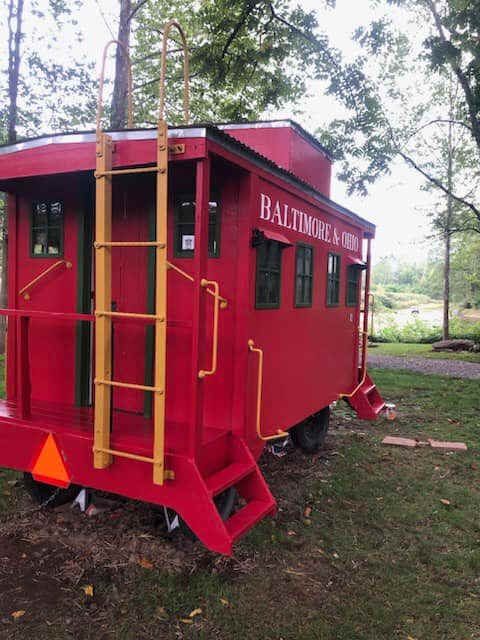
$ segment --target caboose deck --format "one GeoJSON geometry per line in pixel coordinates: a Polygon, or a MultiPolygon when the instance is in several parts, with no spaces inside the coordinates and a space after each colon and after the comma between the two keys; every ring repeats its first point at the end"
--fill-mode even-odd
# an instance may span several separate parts
{"type": "MultiPolygon", "coordinates": [[[[93,447],[94,407],[74,407],[70,405],[45,402],[32,401],[28,420],[22,417],[22,411],[17,401],[0,401],[0,422],[8,422],[15,426],[27,425],[31,429],[46,433],[53,432],[59,437],[66,435],[71,437],[78,438],[82,445],[90,449],[93,447]]],[[[114,448],[143,456],[151,456],[153,444],[153,423],[151,418],[147,418],[140,414],[118,410],[112,410],[111,442],[114,448]]],[[[187,445],[188,427],[187,423],[180,423],[166,420],[166,453],[181,455],[187,455],[187,445]]],[[[204,427],[202,431],[202,445],[206,446],[226,434],[226,430],[208,427],[204,427]]]]}

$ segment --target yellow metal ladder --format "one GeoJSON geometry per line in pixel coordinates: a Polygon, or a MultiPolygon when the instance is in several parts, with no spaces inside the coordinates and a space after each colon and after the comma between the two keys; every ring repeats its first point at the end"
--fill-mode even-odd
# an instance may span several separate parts
{"type": "MultiPolygon", "coordinates": [[[[189,70],[187,45],[184,33],[178,22],[170,21],[164,29],[159,100],[160,105],[157,138],[157,162],[155,167],[112,170],[112,137],[102,131],[101,123],[106,56],[110,44],[122,45],[115,41],[109,42],[104,50],[100,82],[96,134],[96,235],[94,245],[96,251],[95,298],[96,331],[95,340],[95,380],[94,441],[94,468],[104,469],[110,466],[114,456],[122,457],[153,464],[153,484],[163,485],[165,479],[173,479],[173,472],[165,469],[165,399],[166,363],[167,287],[167,222],[168,200],[168,128],[164,115],[167,42],[170,29],[176,27],[183,41],[185,90],[184,99],[185,123],[189,123],[189,70]],[[112,242],[112,180],[115,175],[156,172],[156,239],[151,242],[112,242]],[[114,247],[154,247],[156,258],[155,283],[155,314],[137,314],[111,310],[112,263],[111,252],[114,247]],[[112,380],[112,322],[115,317],[124,317],[153,320],[155,324],[155,348],[154,385],[150,386],[112,380]],[[110,445],[110,434],[112,409],[111,398],[112,387],[128,388],[153,392],[154,400],[153,425],[153,453],[152,458],[112,449],[110,445]]],[[[132,82],[131,65],[128,53],[124,50],[128,65],[128,126],[132,129],[132,82]]]]}

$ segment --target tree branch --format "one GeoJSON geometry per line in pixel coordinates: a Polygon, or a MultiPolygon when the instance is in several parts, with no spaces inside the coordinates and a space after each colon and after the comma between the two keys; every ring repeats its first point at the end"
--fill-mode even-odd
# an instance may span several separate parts
{"type": "Polygon", "coordinates": [[[307,33],[303,31],[293,24],[278,14],[276,12],[271,2],[268,2],[268,6],[270,10],[273,19],[274,19],[281,23],[289,29],[313,45],[315,49],[320,50],[327,55],[328,59],[332,64],[336,64],[335,61],[328,48],[325,47],[314,35],[307,33]]]}
{"type": "Polygon", "coordinates": [[[403,158],[405,162],[411,166],[433,184],[441,190],[447,195],[451,196],[452,198],[472,211],[480,222],[480,210],[475,205],[452,193],[438,180],[429,174],[423,169],[411,158],[398,148],[394,151],[403,158]]]}
{"type": "Polygon", "coordinates": [[[410,135],[408,139],[412,138],[422,131],[424,129],[434,124],[440,123],[441,124],[453,124],[458,125],[464,127],[472,133],[473,133],[472,127],[464,122],[456,120],[443,119],[439,118],[440,119],[435,119],[423,125],[416,130],[410,135]]]}
{"type": "Polygon", "coordinates": [[[139,1],[136,5],[132,10],[127,19],[127,22],[130,22],[135,16],[142,7],[146,4],[148,0],[139,0],[139,1]]]}
{"type": "MultiPolygon", "coordinates": [[[[475,99],[467,77],[459,65],[454,61],[449,59],[449,64],[457,77],[462,87],[468,107],[469,118],[472,126],[472,133],[476,143],[478,151],[480,152],[480,126],[476,116],[475,105],[475,99]]],[[[441,19],[436,6],[436,0],[427,0],[427,3],[433,16],[438,33],[441,40],[444,44],[450,43],[445,34],[441,19]]]]}
{"type": "Polygon", "coordinates": [[[258,0],[254,0],[253,2],[250,1],[244,10],[239,20],[235,26],[232,32],[228,38],[224,46],[222,51],[221,58],[223,59],[226,55],[230,46],[236,37],[250,15],[258,4],[258,0]]]}

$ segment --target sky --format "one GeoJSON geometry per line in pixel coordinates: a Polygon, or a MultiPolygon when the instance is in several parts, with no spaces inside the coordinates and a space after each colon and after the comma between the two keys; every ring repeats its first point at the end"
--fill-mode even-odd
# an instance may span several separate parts
{"type": "MultiPolygon", "coordinates": [[[[374,251],[374,261],[379,260],[383,256],[393,254],[400,258],[414,262],[421,261],[426,255],[428,246],[424,238],[428,231],[424,211],[432,206],[432,197],[421,190],[422,180],[414,171],[401,163],[393,164],[391,175],[380,180],[371,187],[368,197],[348,196],[342,183],[334,178],[332,186],[332,199],[377,224],[377,235],[374,251]]],[[[345,57],[353,57],[357,51],[350,37],[357,26],[368,24],[374,17],[378,18],[378,10],[374,13],[368,0],[337,0],[335,11],[322,8],[323,2],[316,0],[297,0],[306,9],[317,9],[320,26],[327,33],[332,44],[340,49],[345,57]]],[[[100,63],[103,48],[117,31],[118,0],[85,0],[80,16],[79,27],[84,34],[85,40],[83,46],[87,57],[100,63]]],[[[310,96],[304,100],[304,114],[293,117],[312,134],[323,123],[343,114],[334,100],[325,96],[320,83],[309,81],[308,86],[310,96]]],[[[269,111],[265,116],[269,118],[289,118],[293,116],[293,108],[286,107],[280,111],[269,111]]],[[[390,9],[390,14],[399,24],[403,14],[398,10],[390,9]]],[[[108,73],[113,77],[113,62],[108,73]]],[[[405,30],[411,28],[404,23],[405,30]]]]}

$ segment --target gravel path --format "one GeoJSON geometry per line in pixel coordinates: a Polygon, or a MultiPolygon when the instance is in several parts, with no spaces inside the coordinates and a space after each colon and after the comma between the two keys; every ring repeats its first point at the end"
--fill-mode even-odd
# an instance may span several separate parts
{"type": "Polygon", "coordinates": [[[480,379],[480,364],[454,360],[413,357],[404,357],[381,355],[376,355],[368,354],[368,362],[371,366],[383,368],[404,369],[422,372],[455,377],[474,379],[480,379]]]}

